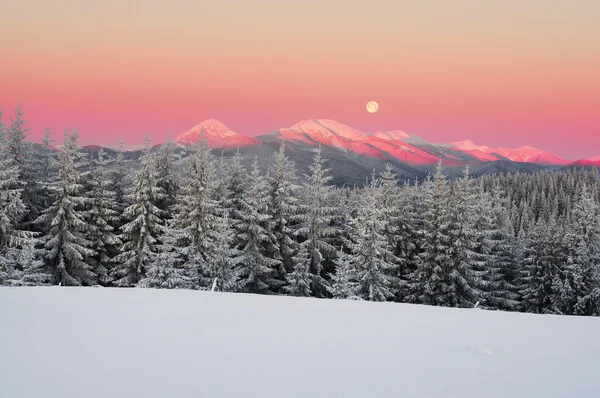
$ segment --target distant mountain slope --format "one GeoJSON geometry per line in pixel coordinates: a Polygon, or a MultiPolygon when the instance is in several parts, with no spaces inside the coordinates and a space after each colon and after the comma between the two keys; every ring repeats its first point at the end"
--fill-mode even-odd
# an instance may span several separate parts
{"type": "Polygon", "coordinates": [[[567,165],[569,166],[566,167],[600,167],[600,155],[592,157],[578,160],[567,165]]]}
{"type": "Polygon", "coordinates": [[[529,146],[524,146],[517,148],[492,148],[485,146],[480,146],[476,145],[470,140],[451,142],[451,148],[470,154],[482,161],[492,161],[504,159],[517,162],[527,162],[542,165],[567,165],[569,161],[557,155],[529,146]]]}
{"type": "Polygon", "coordinates": [[[204,137],[208,140],[210,146],[214,148],[228,148],[245,147],[255,145],[260,145],[259,141],[252,137],[236,133],[230,129],[223,123],[215,119],[208,119],[191,128],[191,129],[177,136],[174,140],[177,143],[183,145],[193,145],[198,142],[204,137]]]}
{"type": "MultiPolygon", "coordinates": [[[[187,148],[205,137],[217,155],[231,156],[239,149],[248,165],[256,157],[265,172],[271,165],[282,140],[286,143],[288,157],[295,162],[299,175],[307,174],[316,148],[320,146],[336,185],[362,185],[368,177],[383,170],[386,163],[390,163],[400,179],[422,179],[434,170],[436,164],[441,159],[450,178],[461,175],[465,166],[469,164],[472,176],[494,173],[532,173],[545,169],[552,170],[562,167],[583,167],[600,166],[600,156],[571,163],[559,156],[530,146],[523,146],[519,148],[493,148],[476,144],[469,140],[440,144],[429,143],[419,136],[399,130],[364,132],[331,119],[310,119],[300,121],[289,127],[279,129],[267,134],[252,137],[234,132],[217,119],[208,119],[177,136],[174,141],[178,144],[177,157],[184,162],[188,152],[187,148]]],[[[139,155],[139,151],[129,151],[126,158],[134,160],[139,155]]],[[[90,147],[86,150],[92,152],[96,147],[90,147]]]]}

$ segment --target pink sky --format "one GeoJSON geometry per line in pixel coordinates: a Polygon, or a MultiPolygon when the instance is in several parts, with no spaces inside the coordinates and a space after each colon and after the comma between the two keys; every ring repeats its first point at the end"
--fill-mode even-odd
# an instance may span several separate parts
{"type": "Polygon", "coordinates": [[[45,126],[50,126],[57,141],[65,128],[77,127],[84,143],[112,144],[122,137],[130,144],[140,143],[145,131],[158,143],[170,133],[176,135],[209,117],[217,118],[236,131],[253,135],[266,133],[308,118],[331,118],[365,131],[401,129],[437,143],[467,139],[490,146],[532,145],[574,159],[600,154],[600,4],[597,0],[564,1],[520,0],[422,0],[390,1],[342,0],[168,1],[164,0],[84,2],[76,0],[22,0],[3,5],[3,21],[0,27],[0,101],[6,123],[21,102],[31,129],[29,139],[39,141],[45,126]],[[372,98],[380,103],[379,113],[368,114],[363,105],[372,98]]]}

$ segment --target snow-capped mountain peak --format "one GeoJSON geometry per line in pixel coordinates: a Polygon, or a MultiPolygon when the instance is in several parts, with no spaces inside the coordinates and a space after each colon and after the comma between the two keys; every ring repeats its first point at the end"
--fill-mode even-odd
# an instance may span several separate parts
{"type": "Polygon", "coordinates": [[[352,141],[361,141],[368,137],[364,132],[353,128],[346,125],[330,119],[309,119],[300,121],[287,129],[292,131],[305,133],[309,135],[318,134],[332,135],[352,141]]]}
{"type": "Polygon", "coordinates": [[[259,141],[251,137],[237,133],[229,128],[223,123],[216,119],[212,118],[203,121],[185,132],[177,136],[174,141],[181,145],[192,145],[200,141],[203,137],[208,140],[210,146],[214,148],[229,148],[242,147],[259,144],[259,141]]]}
{"type": "Polygon", "coordinates": [[[452,142],[451,144],[454,149],[456,149],[468,151],[477,150],[485,152],[490,150],[490,148],[486,146],[480,146],[475,144],[470,140],[464,140],[460,141],[452,142]]]}

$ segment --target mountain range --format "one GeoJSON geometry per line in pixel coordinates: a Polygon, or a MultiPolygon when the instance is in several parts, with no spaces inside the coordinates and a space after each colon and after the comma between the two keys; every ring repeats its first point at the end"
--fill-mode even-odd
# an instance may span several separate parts
{"type": "Polygon", "coordinates": [[[234,132],[221,122],[215,119],[208,119],[174,138],[179,145],[191,145],[199,141],[203,135],[211,147],[221,149],[258,146],[274,139],[284,140],[295,145],[314,147],[320,145],[377,159],[393,159],[414,166],[420,166],[436,164],[440,158],[449,166],[500,161],[507,161],[523,163],[530,163],[542,166],[563,166],[568,165],[595,166],[600,164],[600,156],[572,162],[549,152],[529,146],[524,146],[517,148],[494,148],[475,144],[469,140],[440,144],[432,144],[418,136],[400,130],[386,131],[364,132],[330,119],[315,119],[303,120],[287,128],[283,128],[261,136],[252,137],[234,132]]]}
{"type": "MultiPolygon", "coordinates": [[[[293,161],[300,176],[308,174],[316,149],[320,146],[335,185],[362,185],[373,173],[382,171],[386,163],[391,164],[394,172],[402,179],[423,179],[434,170],[437,163],[441,158],[448,176],[452,178],[462,175],[464,168],[468,164],[472,176],[497,173],[528,173],[577,167],[600,167],[600,156],[571,161],[549,152],[529,146],[522,146],[518,148],[494,148],[476,144],[469,140],[446,143],[430,143],[417,135],[400,130],[364,132],[331,119],[315,119],[303,120],[291,126],[253,137],[235,132],[216,119],[208,119],[175,137],[178,158],[183,162],[189,151],[186,149],[204,138],[219,156],[229,157],[239,150],[247,165],[256,158],[264,171],[271,166],[282,141],[286,142],[286,155],[293,161]]],[[[138,149],[130,148],[125,157],[134,161],[141,153],[138,149]]],[[[109,156],[114,155],[114,149],[109,149],[109,156]]],[[[90,146],[85,149],[93,152],[94,148],[90,146]]]]}
{"type": "Polygon", "coordinates": [[[176,137],[175,141],[182,145],[192,145],[204,136],[211,147],[221,149],[258,146],[274,139],[284,140],[288,143],[313,147],[320,145],[363,156],[378,159],[392,159],[414,166],[422,166],[436,164],[440,158],[447,166],[457,166],[466,164],[505,161],[536,164],[542,166],[563,166],[568,165],[595,166],[600,164],[600,156],[573,162],[549,152],[529,146],[524,146],[517,148],[494,148],[475,144],[469,140],[438,144],[430,143],[418,136],[400,130],[386,131],[364,132],[330,119],[315,119],[303,120],[287,128],[283,128],[261,136],[252,137],[234,132],[221,122],[215,119],[208,119],[176,137]]]}

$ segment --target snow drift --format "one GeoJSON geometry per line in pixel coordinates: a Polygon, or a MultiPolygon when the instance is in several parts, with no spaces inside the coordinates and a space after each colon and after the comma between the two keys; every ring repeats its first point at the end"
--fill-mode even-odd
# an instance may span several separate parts
{"type": "Polygon", "coordinates": [[[587,317],[546,316],[467,309],[455,309],[388,303],[309,299],[176,290],[37,287],[33,288],[0,288],[0,340],[4,342],[0,364],[0,382],[3,397],[375,397],[600,397],[597,372],[600,361],[600,319],[587,317]]]}

